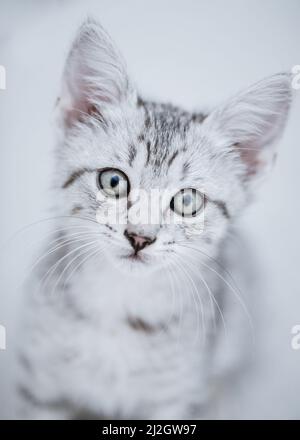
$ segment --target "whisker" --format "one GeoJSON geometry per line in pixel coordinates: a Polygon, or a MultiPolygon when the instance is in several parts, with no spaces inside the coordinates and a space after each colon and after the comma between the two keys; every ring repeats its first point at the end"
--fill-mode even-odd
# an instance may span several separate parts
{"type": "Polygon", "coordinates": [[[166,272],[169,279],[170,283],[172,298],[172,307],[170,315],[166,325],[167,328],[169,324],[172,321],[174,314],[175,305],[176,293],[175,287],[172,276],[173,275],[171,269],[171,267],[167,266],[166,267],[166,272]]]}
{"type": "MultiPolygon", "coordinates": [[[[183,300],[182,295],[183,297],[182,291],[179,289],[177,289],[177,292],[179,292],[180,307],[179,310],[179,317],[178,334],[178,338],[177,339],[179,345],[182,329],[183,313],[183,300]]],[[[175,270],[175,267],[174,267],[173,274],[174,278],[178,280],[179,275],[178,271],[175,270]]],[[[181,285],[181,281],[179,278],[179,282],[177,284],[179,286],[181,285]]],[[[172,259],[172,266],[176,266],[175,265],[174,262],[172,259]]],[[[176,284],[174,285],[176,286],[176,284]]]]}
{"type": "Polygon", "coordinates": [[[74,268],[73,269],[64,282],[63,286],[63,290],[64,290],[67,284],[75,272],[88,260],[92,257],[95,256],[105,249],[105,247],[99,248],[98,244],[97,247],[96,251],[95,251],[90,254],[89,255],[90,250],[88,250],[88,255],[81,261],[80,261],[78,265],[74,268]]]}
{"type": "Polygon", "coordinates": [[[99,225],[97,221],[96,220],[89,217],[66,215],[59,215],[61,216],[56,216],[44,218],[26,225],[17,231],[0,245],[0,249],[1,251],[10,244],[11,240],[12,241],[21,234],[31,228],[38,225],[54,220],[66,219],[75,220],[79,220],[93,223],[99,225]]]}
{"type": "MultiPolygon", "coordinates": [[[[230,291],[233,293],[240,304],[248,320],[251,330],[252,338],[254,342],[254,328],[251,315],[250,314],[245,303],[244,302],[241,296],[241,293],[239,289],[235,287],[224,278],[219,272],[202,261],[199,260],[199,263],[208,269],[213,272],[228,286],[230,291]]],[[[193,248],[193,247],[181,244],[178,244],[178,245],[195,251],[207,257],[217,264],[218,266],[222,268],[227,275],[231,277],[230,278],[234,280],[231,274],[224,268],[222,266],[218,261],[208,255],[204,252],[199,249],[193,248]]]]}
{"type": "MultiPolygon", "coordinates": [[[[180,260],[175,263],[175,259],[173,263],[177,264],[177,267],[183,271],[191,284],[196,294],[196,298],[199,298],[200,303],[199,301],[202,319],[201,321],[202,329],[202,342],[204,342],[205,335],[206,335],[205,327],[204,316],[203,304],[201,299],[198,295],[198,291],[196,286],[193,280],[189,274],[185,269],[181,261],[179,264],[180,260]]],[[[197,328],[195,342],[196,343],[198,339],[199,335],[200,324],[200,320],[198,312],[198,304],[195,298],[193,291],[191,291],[193,300],[196,308],[197,328]]]]}
{"type": "Polygon", "coordinates": [[[60,258],[56,263],[51,266],[43,277],[41,281],[41,290],[43,290],[46,286],[47,282],[50,280],[52,275],[61,262],[63,261],[71,255],[76,252],[83,248],[91,245],[95,243],[94,239],[92,242],[86,243],[72,250],[60,258]]]}
{"type": "MultiPolygon", "coordinates": [[[[228,333],[224,316],[220,307],[211,289],[208,285],[207,282],[204,277],[200,272],[195,272],[196,275],[198,275],[206,288],[209,295],[211,301],[213,301],[217,308],[221,318],[226,338],[227,338],[228,334],[228,333]]],[[[215,310],[212,303],[212,307],[213,312],[214,328],[216,332],[216,327],[215,310]]],[[[197,268],[198,267],[194,264],[192,258],[191,261],[195,268],[197,268]]]]}
{"type": "Polygon", "coordinates": [[[86,240],[87,238],[96,237],[97,237],[95,233],[89,232],[91,233],[87,233],[79,234],[78,236],[79,238],[68,239],[64,241],[63,241],[46,252],[36,260],[33,264],[33,265],[28,268],[27,269],[28,272],[22,282],[21,285],[25,282],[26,279],[38,265],[39,263],[52,254],[66,246],[75,243],[86,240]]]}
{"type": "MultiPolygon", "coordinates": [[[[52,296],[58,286],[64,275],[72,264],[79,258],[90,252],[94,247],[92,249],[88,249],[88,250],[85,249],[77,255],[70,260],[67,265],[66,265],[57,279],[52,289],[51,294],[52,296]]],[[[98,247],[98,243],[94,242],[95,247],[99,248],[98,247]]]]}

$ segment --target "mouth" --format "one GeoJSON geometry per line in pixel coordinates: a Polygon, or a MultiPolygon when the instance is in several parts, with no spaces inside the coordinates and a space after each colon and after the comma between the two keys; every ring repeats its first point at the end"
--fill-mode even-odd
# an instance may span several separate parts
{"type": "Polygon", "coordinates": [[[145,257],[144,257],[139,253],[132,252],[132,253],[125,255],[124,255],[120,257],[124,260],[140,263],[146,263],[145,257]]]}
{"type": "Polygon", "coordinates": [[[158,264],[158,260],[154,258],[146,253],[140,252],[136,253],[133,251],[127,251],[126,254],[118,255],[119,262],[118,266],[120,270],[125,270],[126,273],[135,274],[133,275],[141,276],[147,273],[160,268],[162,264],[158,264]]]}

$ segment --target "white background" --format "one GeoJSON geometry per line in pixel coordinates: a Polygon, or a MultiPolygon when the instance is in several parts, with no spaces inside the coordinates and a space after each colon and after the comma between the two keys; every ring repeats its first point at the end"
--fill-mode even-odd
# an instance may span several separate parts
{"type": "MultiPolygon", "coordinates": [[[[89,14],[100,20],[120,47],[127,60],[130,71],[139,89],[145,97],[170,101],[190,109],[209,108],[244,87],[268,75],[291,68],[300,62],[300,0],[188,0],[148,1],[128,0],[68,1],[0,0],[0,63],[7,69],[7,91],[0,91],[0,184],[1,198],[0,243],[4,242],[22,227],[49,215],[49,193],[52,158],[53,137],[51,127],[52,110],[59,87],[59,80],[64,60],[76,27],[89,14]]],[[[299,228],[300,202],[299,194],[300,172],[300,90],[295,92],[295,101],[287,128],[279,146],[279,158],[273,174],[257,197],[257,202],[247,210],[241,224],[255,251],[265,280],[265,306],[260,311],[261,325],[258,335],[263,347],[257,360],[259,366],[238,397],[239,407],[236,417],[300,418],[300,352],[291,349],[291,328],[300,322],[300,292],[299,281],[300,263],[299,228]]],[[[13,364],[12,355],[14,342],[13,331],[22,290],[16,289],[21,277],[35,231],[29,237],[26,231],[1,249],[0,324],[6,325],[8,337],[6,351],[0,351],[0,418],[11,416],[11,381],[13,364]]]]}

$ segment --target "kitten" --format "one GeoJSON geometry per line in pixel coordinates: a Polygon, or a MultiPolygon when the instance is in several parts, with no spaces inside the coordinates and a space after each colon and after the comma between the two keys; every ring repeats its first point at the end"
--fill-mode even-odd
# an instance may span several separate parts
{"type": "Polygon", "coordinates": [[[229,273],[241,258],[229,236],[236,219],[253,195],[256,184],[272,164],[276,153],[273,145],[283,130],[291,102],[291,80],[289,74],[282,73],[267,78],[240,93],[208,114],[190,113],[174,106],[146,101],[140,97],[128,75],[124,61],[110,38],[99,24],[89,19],[80,29],[66,61],[61,94],[57,103],[58,130],[57,159],[55,174],[57,224],[47,253],[41,258],[32,278],[26,316],[26,343],[22,342],[20,388],[23,417],[38,418],[191,418],[206,417],[219,399],[219,376],[226,383],[226,374],[232,370],[241,333],[250,326],[245,306],[229,273]],[[151,189],[169,190],[160,205],[159,222],[131,221],[140,199],[132,194],[139,189],[148,195],[151,189]],[[113,211],[118,213],[118,221],[114,221],[113,211]]]}

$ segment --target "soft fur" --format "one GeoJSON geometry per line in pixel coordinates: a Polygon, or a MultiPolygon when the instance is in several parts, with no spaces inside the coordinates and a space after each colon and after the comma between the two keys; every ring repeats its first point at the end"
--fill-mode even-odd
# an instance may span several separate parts
{"type": "MultiPolygon", "coordinates": [[[[291,98],[291,80],[289,74],[281,73],[265,79],[237,95],[207,115],[188,112],[174,106],[145,101],[137,92],[127,73],[125,63],[109,37],[99,24],[89,20],[80,28],[66,63],[61,94],[57,103],[58,144],[55,176],[57,225],[47,253],[39,260],[30,284],[26,315],[27,341],[20,356],[23,368],[20,380],[21,410],[24,417],[45,418],[196,418],[217,415],[215,403],[220,397],[218,375],[226,384],[225,373],[232,369],[238,349],[237,336],[251,327],[250,319],[237,287],[229,274],[238,257],[230,236],[235,220],[253,195],[255,185],[273,162],[275,155],[274,142],[281,133],[287,116],[291,98]],[[96,220],[98,210],[111,209],[115,201],[106,197],[100,201],[96,181],[97,170],[106,167],[120,168],[128,176],[132,189],[167,189],[198,188],[206,195],[204,217],[193,217],[192,221],[179,221],[174,215],[172,224],[130,224],[128,217],[136,202],[130,199],[129,213],[124,212],[123,224],[99,224],[96,220]],[[142,251],[140,261],[126,258],[133,252],[124,234],[126,227],[136,233],[153,237],[157,240],[142,251]]],[[[167,205],[162,207],[167,217],[169,210],[167,205]]]]}

